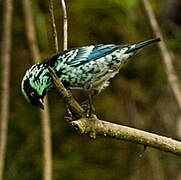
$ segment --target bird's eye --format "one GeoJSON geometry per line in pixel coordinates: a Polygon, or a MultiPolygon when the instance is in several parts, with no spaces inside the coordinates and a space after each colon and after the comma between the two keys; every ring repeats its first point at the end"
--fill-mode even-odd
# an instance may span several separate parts
{"type": "Polygon", "coordinates": [[[30,94],[30,96],[32,96],[33,97],[35,93],[32,91],[30,94]]]}

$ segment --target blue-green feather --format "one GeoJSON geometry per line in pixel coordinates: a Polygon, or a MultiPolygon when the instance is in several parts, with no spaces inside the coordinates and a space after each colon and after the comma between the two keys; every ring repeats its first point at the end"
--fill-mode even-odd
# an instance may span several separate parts
{"type": "Polygon", "coordinates": [[[42,99],[48,90],[50,90],[53,86],[52,80],[48,70],[48,66],[52,67],[60,80],[63,82],[66,87],[76,87],[85,88],[89,87],[88,90],[95,90],[99,92],[109,84],[109,79],[114,77],[118,73],[120,69],[127,60],[139,49],[145,46],[154,42],[159,41],[159,39],[154,39],[132,45],[125,45],[123,46],[110,44],[106,45],[94,45],[77,48],[70,49],[56,54],[48,58],[42,62],[38,64],[32,66],[26,73],[22,81],[22,91],[25,96],[32,104],[37,104],[36,99],[40,98],[42,99]],[[34,95],[32,97],[32,91],[34,95]]]}
{"type": "Polygon", "coordinates": [[[95,46],[86,46],[78,49],[76,56],[70,61],[70,60],[66,63],[71,66],[75,66],[75,67],[97,59],[107,55],[116,50],[119,48],[120,48],[120,46],[114,45],[99,45],[95,46]]]}

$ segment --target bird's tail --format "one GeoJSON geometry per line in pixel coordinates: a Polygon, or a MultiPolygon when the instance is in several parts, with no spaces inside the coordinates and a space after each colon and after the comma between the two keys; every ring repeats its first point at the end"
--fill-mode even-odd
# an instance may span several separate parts
{"type": "Polygon", "coordinates": [[[155,42],[159,42],[160,40],[160,38],[153,38],[155,39],[151,39],[137,44],[129,46],[130,48],[125,52],[126,54],[129,53],[133,52],[143,47],[153,43],[155,42]]]}

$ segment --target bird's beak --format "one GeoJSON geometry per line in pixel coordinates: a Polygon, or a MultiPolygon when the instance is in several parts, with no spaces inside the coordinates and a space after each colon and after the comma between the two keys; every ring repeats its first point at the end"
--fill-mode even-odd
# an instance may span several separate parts
{"type": "Polygon", "coordinates": [[[38,98],[38,102],[37,106],[44,110],[43,100],[40,98],[39,100],[38,98]]]}

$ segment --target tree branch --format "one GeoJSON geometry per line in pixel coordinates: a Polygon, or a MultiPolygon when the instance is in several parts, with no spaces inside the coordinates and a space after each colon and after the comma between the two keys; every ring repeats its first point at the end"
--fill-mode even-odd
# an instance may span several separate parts
{"type": "MultiPolygon", "coordinates": [[[[43,149],[44,162],[43,163],[44,167],[43,168],[43,179],[46,180],[51,180],[52,178],[52,150],[50,122],[48,107],[48,102],[46,97],[44,100],[45,110],[40,110],[41,121],[42,127],[43,149]]],[[[22,1],[23,5],[23,8],[25,17],[25,21],[26,33],[30,50],[33,58],[34,63],[38,63],[40,59],[40,54],[36,37],[35,26],[34,28],[33,18],[30,0],[24,0],[22,1]]]]}
{"type": "Polygon", "coordinates": [[[72,121],[71,123],[73,126],[78,128],[80,132],[84,134],[88,134],[89,133],[91,137],[95,138],[97,134],[98,135],[113,137],[114,138],[132,142],[140,144],[145,146],[149,146],[160,150],[173,153],[177,155],[181,155],[181,142],[174,140],[173,139],[147,132],[133,128],[120,125],[113,123],[100,120],[95,116],[96,117],[90,118],[82,118],[76,121],[72,121]]]}
{"type": "Polygon", "coordinates": [[[170,54],[167,48],[166,47],[166,43],[165,45],[164,39],[157,21],[153,11],[149,2],[149,0],[141,0],[144,7],[152,28],[156,36],[161,38],[161,41],[158,45],[160,49],[161,55],[164,61],[163,61],[165,65],[165,68],[169,84],[172,90],[179,107],[180,111],[181,109],[181,96],[180,83],[174,69],[171,58],[170,54]]]}
{"type": "Polygon", "coordinates": [[[79,104],[73,97],[74,96],[71,96],[70,92],[67,91],[61,82],[58,78],[56,74],[50,66],[49,68],[50,74],[52,78],[56,88],[58,94],[63,97],[64,100],[66,104],[70,110],[73,116],[77,119],[83,116],[84,116],[85,112],[81,106],[79,104]]]}
{"type": "Polygon", "coordinates": [[[86,118],[85,116],[85,112],[75,99],[71,96],[70,97],[69,93],[58,78],[54,71],[53,71],[51,67],[49,67],[50,74],[52,78],[54,84],[58,93],[64,100],[66,104],[69,107],[72,114],[78,114],[79,118],[78,120],[73,120],[72,122],[72,117],[68,117],[72,126],[73,126],[77,129],[83,134],[89,134],[90,137],[95,138],[96,138],[96,135],[108,136],[114,138],[132,142],[146,146],[149,146],[163,151],[170,152],[177,155],[181,155],[181,142],[162,136],[136,129],[112,123],[101,120],[100,121],[94,113],[92,117],[93,118],[86,118]]]}
{"type": "Polygon", "coordinates": [[[51,21],[52,31],[53,29],[53,34],[54,44],[56,52],[60,51],[59,50],[57,34],[55,20],[53,6],[53,0],[49,0],[49,9],[51,21]]]}
{"type": "Polygon", "coordinates": [[[12,9],[13,11],[12,4],[12,0],[4,0],[3,3],[4,7],[3,12],[3,30],[2,37],[1,56],[1,69],[2,77],[1,83],[2,87],[1,92],[1,103],[0,122],[0,180],[4,179],[3,178],[4,162],[6,151],[7,136],[8,128],[9,108],[9,98],[10,90],[9,86],[10,78],[10,61],[11,41],[11,31],[12,13],[12,9]]]}
{"type": "Polygon", "coordinates": [[[63,20],[64,24],[63,31],[64,35],[63,46],[63,50],[66,50],[68,47],[68,20],[67,16],[66,5],[64,0],[61,0],[61,2],[63,13],[63,20]]]}

